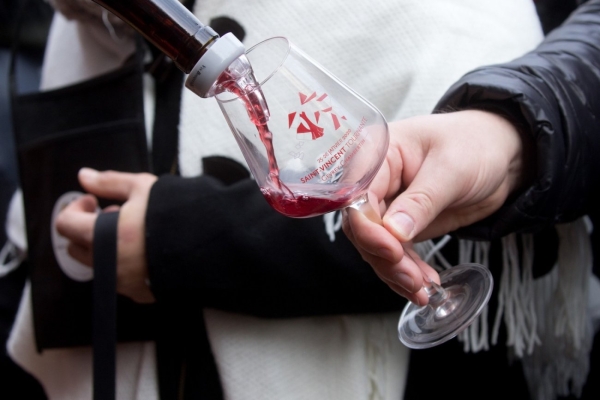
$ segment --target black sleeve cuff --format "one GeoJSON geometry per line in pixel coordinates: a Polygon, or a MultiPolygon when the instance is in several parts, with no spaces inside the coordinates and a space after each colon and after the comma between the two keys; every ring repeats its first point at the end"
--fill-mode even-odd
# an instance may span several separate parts
{"type": "Polygon", "coordinates": [[[161,177],[153,186],[150,196],[146,221],[146,249],[151,286],[158,302],[171,301],[266,317],[284,317],[346,313],[379,312],[401,309],[406,301],[389,289],[363,260],[341,230],[336,236],[335,242],[331,242],[325,230],[323,218],[294,219],[282,216],[270,208],[253,179],[243,179],[227,185],[215,178],[205,175],[197,178],[161,177]]]}

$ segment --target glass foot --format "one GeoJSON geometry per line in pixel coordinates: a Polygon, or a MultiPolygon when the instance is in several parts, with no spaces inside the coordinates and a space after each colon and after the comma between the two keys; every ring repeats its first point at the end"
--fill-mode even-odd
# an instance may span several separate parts
{"type": "Polygon", "coordinates": [[[409,302],[404,309],[400,318],[398,328],[399,340],[409,348],[418,349],[433,347],[451,339],[468,327],[481,312],[489,300],[493,286],[493,281],[490,271],[485,267],[479,264],[461,264],[440,273],[442,291],[430,297],[428,305],[421,307],[409,302]]]}

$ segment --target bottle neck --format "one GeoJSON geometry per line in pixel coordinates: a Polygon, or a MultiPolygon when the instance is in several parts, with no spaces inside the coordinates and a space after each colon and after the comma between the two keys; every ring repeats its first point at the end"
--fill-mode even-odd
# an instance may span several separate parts
{"type": "Polygon", "coordinates": [[[188,74],[207,50],[220,36],[211,28],[203,24],[177,0],[92,0],[116,15],[135,29],[167,56],[172,59],[179,69],[188,74]]]}

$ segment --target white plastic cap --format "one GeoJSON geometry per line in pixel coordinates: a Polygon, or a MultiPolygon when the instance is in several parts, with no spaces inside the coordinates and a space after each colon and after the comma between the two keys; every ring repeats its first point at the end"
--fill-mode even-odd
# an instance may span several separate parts
{"type": "Polygon", "coordinates": [[[209,93],[211,88],[223,71],[234,61],[241,56],[245,54],[245,47],[232,33],[228,33],[217,39],[207,50],[192,69],[185,82],[186,87],[199,96],[204,98],[212,96],[209,93]]]}

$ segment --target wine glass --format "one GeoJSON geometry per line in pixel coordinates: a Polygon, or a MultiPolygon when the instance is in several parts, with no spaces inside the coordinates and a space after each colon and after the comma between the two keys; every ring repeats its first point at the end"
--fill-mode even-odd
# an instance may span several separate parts
{"type": "Polygon", "coordinates": [[[220,79],[223,90],[215,97],[265,198],[277,211],[289,217],[304,218],[319,215],[346,207],[365,195],[368,186],[383,162],[389,143],[387,122],[377,109],[291,44],[286,38],[277,37],[268,39],[250,49],[246,54],[255,76],[242,79],[233,72],[229,72],[230,79],[220,79]]]}
{"type": "MultiPolygon", "coordinates": [[[[348,207],[355,208],[377,222],[381,222],[368,201],[367,188],[384,161],[389,143],[388,125],[380,111],[283,37],[274,37],[261,42],[247,51],[246,58],[226,70],[216,83],[216,99],[263,195],[275,210],[289,217],[300,218],[312,217],[348,207]]],[[[437,345],[453,337],[472,322],[487,302],[491,293],[492,279],[487,269],[477,264],[462,264],[440,274],[443,288],[424,275],[425,288],[430,296],[428,305],[421,308],[409,302],[402,314],[399,326],[399,339],[410,348],[422,348],[437,345]]]]}

